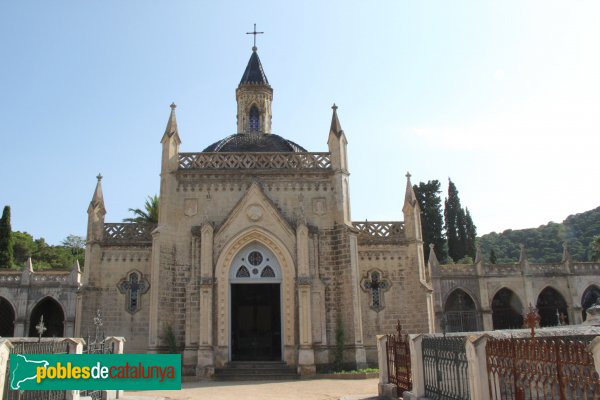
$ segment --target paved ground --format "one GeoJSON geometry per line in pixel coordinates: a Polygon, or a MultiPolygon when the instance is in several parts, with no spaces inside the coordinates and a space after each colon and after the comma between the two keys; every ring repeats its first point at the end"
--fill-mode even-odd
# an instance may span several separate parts
{"type": "Polygon", "coordinates": [[[167,399],[188,400],[199,399],[222,400],[249,400],[253,399],[264,400],[370,400],[377,398],[377,379],[351,380],[316,379],[312,380],[258,382],[217,382],[209,381],[203,382],[183,383],[181,391],[162,391],[126,392],[126,400],[160,400],[167,399]]]}

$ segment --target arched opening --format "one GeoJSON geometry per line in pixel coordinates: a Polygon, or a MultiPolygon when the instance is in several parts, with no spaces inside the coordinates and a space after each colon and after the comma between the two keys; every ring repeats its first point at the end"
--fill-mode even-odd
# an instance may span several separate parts
{"type": "Polygon", "coordinates": [[[600,297],[600,288],[594,285],[592,285],[585,290],[582,296],[581,302],[582,310],[582,316],[584,322],[587,317],[586,310],[597,302],[600,297]]]}
{"type": "Polygon", "coordinates": [[[249,115],[249,131],[252,132],[260,132],[260,116],[258,108],[254,105],[250,108],[249,115]]]}
{"type": "Polygon", "coordinates": [[[231,361],[278,361],[282,359],[281,290],[281,271],[279,263],[276,257],[268,248],[258,243],[253,243],[242,249],[235,257],[231,265],[229,277],[231,288],[231,361]]]}
{"type": "Polygon", "coordinates": [[[37,303],[30,315],[29,326],[29,337],[37,337],[39,334],[36,328],[40,321],[43,314],[43,323],[46,329],[42,335],[42,337],[63,337],[64,333],[64,323],[65,319],[63,310],[61,306],[57,301],[50,297],[46,297],[37,303]]]}
{"type": "Polygon", "coordinates": [[[446,320],[446,332],[466,332],[477,331],[479,328],[477,310],[474,302],[470,295],[460,289],[455,289],[447,298],[444,309],[444,313],[446,320]]]}
{"type": "Polygon", "coordinates": [[[15,314],[14,308],[9,301],[2,297],[0,297],[0,337],[10,337],[14,336],[15,314]]]}
{"type": "Polygon", "coordinates": [[[540,325],[542,327],[562,325],[567,325],[568,323],[567,305],[565,300],[561,294],[555,289],[551,287],[547,287],[539,294],[536,307],[541,318],[540,325]]]}
{"type": "Polygon", "coordinates": [[[492,313],[493,327],[495,330],[500,329],[517,329],[523,327],[523,319],[522,315],[523,309],[522,304],[517,295],[511,290],[507,288],[503,288],[496,293],[492,301],[492,313]]]}

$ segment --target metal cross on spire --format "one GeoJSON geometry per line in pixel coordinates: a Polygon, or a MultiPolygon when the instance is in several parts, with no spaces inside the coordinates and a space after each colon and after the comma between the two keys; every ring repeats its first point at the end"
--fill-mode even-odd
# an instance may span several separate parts
{"type": "Polygon", "coordinates": [[[264,34],[264,32],[257,32],[256,29],[256,23],[254,23],[254,30],[252,32],[248,32],[245,34],[253,34],[254,36],[254,41],[253,50],[256,49],[256,35],[259,34],[264,34]]]}

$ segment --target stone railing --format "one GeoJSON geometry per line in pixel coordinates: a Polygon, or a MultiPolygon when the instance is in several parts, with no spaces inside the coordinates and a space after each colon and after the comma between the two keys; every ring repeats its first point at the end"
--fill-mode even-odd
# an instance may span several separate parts
{"type": "Polygon", "coordinates": [[[487,275],[511,275],[520,274],[522,270],[522,266],[519,264],[484,264],[484,270],[487,275]]]}
{"type": "Polygon", "coordinates": [[[475,265],[471,264],[446,264],[441,266],[437,271],[440,275],[444,276],[467,275],[473,275],[473,276],[477,275],[477,269],[475,265]]]}
{"type": "Polygon", "coordinates": [[[579,275],[588,274],[600,274],[600,262],[578,262],[572,264],[570,268],[571,272],[579,275]]]}
{"type": "Polygon", "coordinates": [[[250,169],[282,169],[305,170],[331,170],[331,157],[330,153],[310,153],[306,152],[298,153],[294,152],[286,153],[269,153],[265,152],[247,153],[216,153],[205,152],[201,153],[179,153],[179,170],[227,170],[250,169]]]}
{"type": "Polygon", "coordinates": [[[358,239],[362,242],[396,242],[404,238],[404,224],[400,221],[367,221],[363,222],[353,222],[353,227],[359,231],[358,239]]]}
{"type": "Polygon", "coordinates": [[[123,244],[138,243],[143,244],[152,242],[152,232],[157,225],[151,224],[127,223],[104,223],[103,242],[109,244],[123,244]]]}

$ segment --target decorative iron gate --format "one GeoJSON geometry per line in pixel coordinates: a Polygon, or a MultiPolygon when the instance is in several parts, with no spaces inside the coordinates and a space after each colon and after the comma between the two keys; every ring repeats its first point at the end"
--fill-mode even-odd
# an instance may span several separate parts
{"type": "Polygon", "coordinates": [[[395,336],[394,334],[387,335],[387,343],[386,347],[388,371],[388,381],[396,385],[398,389],[398,394],[401,396],[404,391],[409,391],[412,389],[411,366],[410,352],[408,336],[406,333],[402,333],[402,329],[398,320],[395,336]]]}
{"type": "Polygon", "coordinates": [[[465,338],[461,336],[445,337],[425,337],[422,341],[423,373],[424,375],[425,397],[434,400],[470,400],[468,378],[468,368],[465,345],[465,338]]]}
{"type": "Polygon", "coordinates": [[[490,396],[493,400],[509,400],[550,399],[562,400],[589,399],[600,399],[600,382],[594,366],[593,358],[587,347],[593,336],[588,337],[554,338],[527,338],[491,339],[487,342],[486,351],[490,396]]]}
{"type": "MultiPolygon", "coordinates": [[[[63,341],[51,340],[53,341],[33,342],[26,341],[18,342],[11,342],[13,345],[12,354],[69,354],[69,344],[63,341]]],[[[10,359],[8,361],[5,378],[4,393],[4,399],[9,400],[62,400],[66,399],[66,391],[32,391],[12,390],[10,386],[10,359]]]]}

